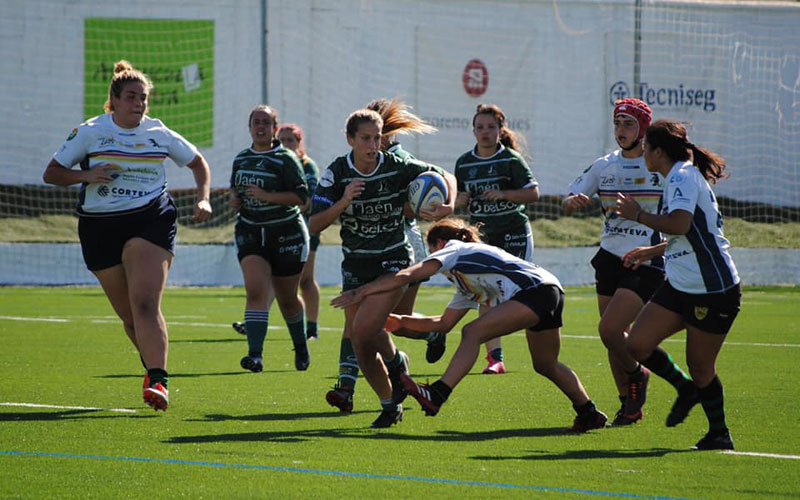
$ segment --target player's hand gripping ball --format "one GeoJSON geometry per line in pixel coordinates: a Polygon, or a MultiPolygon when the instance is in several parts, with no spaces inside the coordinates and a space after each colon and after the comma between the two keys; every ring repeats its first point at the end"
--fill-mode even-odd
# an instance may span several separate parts
{"type": "Polygon", "coordinates": [[[413,212],[418,216],[422,210],[432,210],[435,205],[444,205],[447,199],[448,191],[446,181],[440,174],[432,171],[427,171],[418,175],[408,186],[408,201],[413,212]]]}

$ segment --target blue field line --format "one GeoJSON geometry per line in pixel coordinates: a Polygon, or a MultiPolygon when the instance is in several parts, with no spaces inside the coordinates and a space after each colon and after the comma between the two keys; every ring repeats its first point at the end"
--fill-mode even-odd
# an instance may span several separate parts
{"type": "Polygon", "coordinates": [[[411,476],[375,474],[354,472],[332,471],[263,465],[197,461],[110,456],[101,455],[19,451],[0,451],[0,455],[39,457],[74,458],[123,461],[213,467],[263,470],[272,471],[350,477],[445,484],[465,486],[477,486],[550,492],[641,499],[676,500],[689,500],[681,497],[673,497],[627,493],[527,485],[520,485],[505,483],[496,483],[480,481],[469,481],[411,476]]]}

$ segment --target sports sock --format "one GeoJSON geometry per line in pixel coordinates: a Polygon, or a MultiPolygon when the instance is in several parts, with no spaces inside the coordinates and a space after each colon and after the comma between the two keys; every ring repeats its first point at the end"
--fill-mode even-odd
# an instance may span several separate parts
{"type": "Polygon", "coordinates": [[[168,382],[168,375],[166,371],[158,368],[148,369],[147,373],[150,380],[150,386],[152,386],[159,382],[162,384],[164,388],[167,388],[168,382]]]}
{"type": "Polygon", "coordinates": [[[384,363],[386,366],[387,370],[390,375],[398,372],[403,366],[403,359],[401,355],[399,350],[396,350],[393,359],[389,360],[384,359],[384,363]]]}
{"type": "Polygon", "coordinates": [[[663,378],[681,393],[692,389],[693,384],[689,377],[676,365],[670,355],[658,346],[648,359],[641,362],[644,366],[657,375],[663,378]]]}
{"type": "Polygon", "coordinates": [[[315,321],[307,321],[306,324],[306,334],[307,338],[316,337],[318,336],[318,323],[315,321]]]}
{"type": "Polygon", "coordinates": [[[439,380],[430,385],[431,392],[431,396],[433,401],[437,406],[441,406],[449,397],[453,389],[441,380],[439,380]]]}
{"type": "Polygon", "coordinates": [[[394,402],[392,398],[385,400],[381,399],[380,402],[382,410],[387,411],[396,411],[403,406],[399,403],[394,402]]]}
{"type": "Polygon", "coordinates": [[[269,314],[269,310],[245,310],[245,326],[247,337],[249,351],[247,356],[254,357],[262,357],[264,341],[267,333],[269,314]]]}
{"type": "Polygon", "coordinates": [[[307,339],[304,312],[301,310],[297,315],[285,319],[292,341],[296,349],[307,349],[306,345],[307,339]]]}
{"type": "Polygon", "coordinates": [[[488,353],[491,358],[495,361],[503,362],[503,352],[502,348],[497,348],[492,350],[488,353]]]}
{"type": "Polygon", "coordinates": [[[441,332],[435,331],[433,331],[428,333],[423,337],[426,341],[430,343],[438,341],[444,334],[441,332]]]}
{"type": "Polygon", "coordinates": [[[342,338],[340,346],[339,372],[338,383],[339,387],[349,387],[353,393],[359,372],[359,368],[352,344],[350,338],[342,338]]]}
{"type": "Polygon", "coordinates": [[[579,417],[585,417],[595,412],[596,408],[595,404],[591,399],[589,401],[581,405],[573,405],[573,407],[579,417]]]}
{"type": "Polygon", "coordinates": [[[709,431],[721,431],[727,429],[724,407],[724,394],[723,387],[718,377],[716,376],[705,388],[698,388],[698,392],[700,401],[709,423],[709,431]]]}

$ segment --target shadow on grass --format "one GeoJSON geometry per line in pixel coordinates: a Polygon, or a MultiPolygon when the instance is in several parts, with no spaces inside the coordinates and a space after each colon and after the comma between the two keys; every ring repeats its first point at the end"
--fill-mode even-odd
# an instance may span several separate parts
{"type": "MultiPolygon", "coordinates": [[[[232,376],[255,376],[259,375],[248,371],[240,370],[241,371],[229,372],[188,373],[170,373],[169,376],[170,381],[180,378],[194,378],[209,377],[232,376]]],[[[108,379],[134,379],[141,380],[144,376],[141,374],[109,374],[105,375],[98,375],[93,378],[108,379]]],[[[265,370],[261,373],[265,374],[274,373],[294,373],[296,370],[289,368],[281,370],[265,370]]]]}
{"type": "Polygon", "coordinates": [[[365,410],[363,411],[355,411],[349,414],[337,411],[319,412],[288,413],[274,414],[244,415],[209,414],[202,418],[191,418],[185,420],[189,422],[214,422],[237,421],[294,421],[299,419],[316,418],[344,418],[350,415],[365,413],[375,413],[372,411],[365,410]]]}
{"type": "Polygon", "coordinates": [[[29,412],[0,412],[0,422],[52,421],[57,421],[89,418],[93,419],[126,418],[152,418],[157,415],[147,414],[112,413],[102,410],[66,410],[64,411],[55,411],[47,412],[43,411],[29,412]]]}
{"type": "MultiPolygon", "coordinates": [[[[301,442],[319,438],[336,438],[404,441],[448,442],[461,442],[494,441],[499,439],[554,436],[564,434],[564,428],[518,429],[511,429],[495,431],[477,432],[438,431],[433,435],[412,435],[362,427],[356,428],[333,428],[268,432],[257,432],[174,437],[164,441],[170,443],[248,442],[274,442],[278,443],[301,442]]],[[[248,418],[262,420],[290,420],[296,418],[312,418],[339,416],[340,413],[313,413],[285,414],[278,416],[267,415],[251,417],[238,417],[215,415],[209,415],[208,418],[215,421],[226,419],[235,420],[248,418]]]]}
{"type": "Polygon", "coordinates": [[[569,450],[562,453],[552,453],[552,451],[535,451],[528,455],[506,456],[495,455],[493,456],[477,456],[469,457],[475,460],[495,461],[506,460],[571,460],[601,459],[614,458],[625,459],[638,458],[661,457],[668,454],[690,452],[694,451],[689,449],[680,449],[650,448],[652,449],[630,450],[569,450]]]}

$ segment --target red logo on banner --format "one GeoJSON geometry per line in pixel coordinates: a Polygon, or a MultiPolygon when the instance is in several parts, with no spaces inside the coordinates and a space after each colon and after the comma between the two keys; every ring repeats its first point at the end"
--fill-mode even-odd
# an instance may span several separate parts
{"type": "Polygon", "coordinates": [[[478,59],[473,59],[468,62],[463,71],[462,79],[464,88],[468,95],[472,97],[478,97],[484,94],[488,87],[488,71],[484,63],[478,59]]]}

